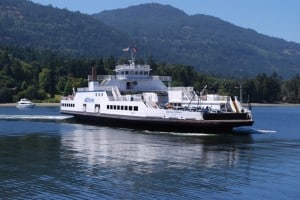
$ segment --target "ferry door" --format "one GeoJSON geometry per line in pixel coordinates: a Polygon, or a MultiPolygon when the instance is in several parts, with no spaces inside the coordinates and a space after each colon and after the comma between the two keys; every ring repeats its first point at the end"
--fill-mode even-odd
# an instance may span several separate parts
{"type": "Polygon", "coordinates": [[[95,104],[95,111],[96,113],[100,113],[100,104],[95,104]]]}
{"type": "Polygon", "coordinates": [[[86,112],[86,104],[83,104],[83,112],[86,112]]]}

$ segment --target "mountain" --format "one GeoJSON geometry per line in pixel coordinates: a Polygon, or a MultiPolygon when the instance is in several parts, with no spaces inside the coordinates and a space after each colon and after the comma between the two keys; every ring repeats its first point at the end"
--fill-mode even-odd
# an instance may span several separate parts
{"type": "Polygon", "coordinates": [[[191,65],[199,71],[226,77],[252,77],[260,73],[271,74],[276,71],[280,77],[288,78],[300,72],[300,44],[290,42],[260,34],[252,30],[239,27],[214,17],[200,14],[191,16],[172,6],[153,3],[134,6],[126,8],[102,12],[91,16],[77,12],[71,12],[66,9],[62,9],[36,4],[28,0],[0,0],[0,45],[9,45],[39,49],[44,49],[79,56],[86,56],[99,58],[109,56],[119,57],[125,54],[121,50],[131,44],[138,48],[137,58],[146,59],[151,56],[157,61],[178,64],[191,65]]]}
{"type": "Polygon", "coordinates": [[[128,43],[126,35],[87,15],[76,12],[71,12],[65,9],[58,9],[51,6],[44,6],[25,0],[0,0],[0,44],[15,45],[41,49],[49,49],[60,52],[68,52],[72,54],[101,56],[106,55],[111,55],[117,53],[117,48],[121,49],[120,44],[123,46],[128,43]]]}
{"type": "Polygon", "coordinates": [[[288,77],[300,72],[300,44],[295,43],[257,33],[253,30],[242,28],[229,23],[215,17],[199,14],[190,16],[179,10],[168,5],[152,4],[144,4],[116,10],[106,11],[93,15],[97,19],[113,27],[130,35],[131,39],[146,47],[144,54],[150,54],[159,60],[169,62],[187,64],[195,67],[199,70],[227,77],[233,76],[238,77],[242,77],[254,76],[259,73],[265,73],[270,74],[275,72],[284,77],[288,77]]]}

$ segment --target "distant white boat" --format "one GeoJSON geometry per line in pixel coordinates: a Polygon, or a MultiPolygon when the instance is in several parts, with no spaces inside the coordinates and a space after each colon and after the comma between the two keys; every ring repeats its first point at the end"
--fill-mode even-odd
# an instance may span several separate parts
{"type": "Polygon", "coordinates": [[[35,104],[33,103],[29,100],[25,98],[22,98],[22,100],[21,98],[19,102],[18,100],[16,107],[19,108],[31,108],[35,107],[35,104]]]}

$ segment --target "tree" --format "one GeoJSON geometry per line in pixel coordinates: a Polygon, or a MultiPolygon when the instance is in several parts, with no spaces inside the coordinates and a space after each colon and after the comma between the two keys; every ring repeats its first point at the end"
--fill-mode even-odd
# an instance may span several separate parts
{"type": "Polygon", "coordinates": [[[44,68],[39,74],[39,87],[48,93],[50,92],[51,82],[51,73],[49,69],[50,68],[44,68]]]}
{"type": "Polygon", "coordinates": [[[298,74],[296,74],[293,78],[285,82],[284,87],[284,96],[286,97],[286,101],[288,102],[295,103],[299,103],[300,101],[300,75],[298,74]]]}
{"type": "Polygon", "coordinates": [[[13,93],[12,89],[4,88],[0,88],[0,103],[8,103],[13,101],[13,93]]]}
{"type": "Polygon", "coordinates": [[[60,76],[59,78],[58,76],[58,80],[56,86],[56,91],[60,93],[64,93],[64,90],[67,83],[67,81],[65,77],[60,76]]]}
{"type": "Polygon", "coordinates": [[[277,102],[280,101],[281,93],[281,81],[278,77],[276,73],[273,73],[272,75],[268,77],[266,81],[266,85],[268,89],[268,92],[267,97],[268,95],[267,101],[271,103],[277,102]]]}
{"type": "Polygon", "coordinates": [[[37,99],[38,95],[38,92],[36,88],[35,87],[31,85],[31,86],[28,87],[24,92],[26,98],[33,99],[37,99]]]}
{"type": "Polygon", "coordinates": [[[243,90],[247,96],[246,96],[249,101],[252,102],[257,102],[258,97],[255,83],[255,80],[251,79],[250,80],[246,80],[244,84],[243,85],[243,89],[245,90],[243,90]]]}
{"type": "Polygon", "coordinates": [[[70,82],[71,82],[69,79],[65,85],[63,93],[63,96],[69,96],[67,95],[71,94],[72,90],[72,87],[70,82]]]}

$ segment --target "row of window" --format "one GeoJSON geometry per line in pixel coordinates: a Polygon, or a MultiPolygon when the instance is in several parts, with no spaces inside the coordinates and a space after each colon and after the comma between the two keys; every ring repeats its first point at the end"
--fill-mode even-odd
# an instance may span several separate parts
{"type": "Polygon", "coordinates": [[[103,93],[95,93],[95,96],[103,96],[103,93]]]}
{"type": "Polygon", "coordinates": [[[107,109],[114,110],[125,110],[134,111],[138,111],[138,106],[130,106],[116,105],[107,105],[107,109]]]}
{"type": "MultiPolygon", "coordinates": [[[[125,110],[134,111],[138,111],[138,106],[131,106],[115,105],[107,105],[107,109],[110,110],[123,110],[127,111],[125,110]]],[[[67,103],[62,103],[61,105],[64,107],[75,107],[75,104],[67,103]]],[[[96,104],[95,107],[99,107],[100,109],[100,105],[98,104],[96,104]]]]}
{"type": "Polygon", "coordinates": [[[75,104],[67,103],[62,103],[61,105],[64,107],[75,107],[75,104]]]}
{"type": "Polygon", "coordinates": [[[126,72],[122,71],[118,72],[120,71],[116,72],[117,75],[149,75],[149,72],[147,71],[124,71],[126,72]]]}

